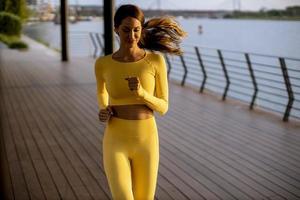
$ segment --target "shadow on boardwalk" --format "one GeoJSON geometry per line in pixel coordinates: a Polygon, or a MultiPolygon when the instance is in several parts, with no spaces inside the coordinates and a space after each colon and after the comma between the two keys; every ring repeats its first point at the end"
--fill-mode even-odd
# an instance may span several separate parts
{"type": "MultiPolygon", "coordinates": [[[[102,159],[102,139],[104,126],[97,121],[96,91],[93,66],[94,60],[89,58],[74,58],[70,63],[61,63],[58,54],[32,41],[27,41],[32,45],[28,53],[1,49],[0,73],[1,93],[0,103],[1,125],[1,181],[4,183],[2,187],[7,199],[111,199],[103,170],[102,159]]],[[[300,122],[283,123],[280,117],[258,111],[248,111],[247,106],[231,101],[223,102],[209,95],[201,95],[189,88],[183,88],[173,83],[170,86],[170,108],[168,114],[163,117],[157,116],[160,139],[160,164],[156,198],[161,200],[204,199],[288,199],[292,200],[300,199],[300,122]]]]}

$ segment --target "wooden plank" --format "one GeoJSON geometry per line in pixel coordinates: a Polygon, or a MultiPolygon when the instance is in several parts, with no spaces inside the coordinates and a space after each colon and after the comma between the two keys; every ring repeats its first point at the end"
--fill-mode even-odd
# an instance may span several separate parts
{"type": "MultiPolygon", "coordinates": [[[[299,138],[295,137],[291,140],[285,141],[279,136],[284,136],[284,138],[289,138],[290,135],[298,129],[298,131],[300,127],[296,125],[287,126],[287,124],[283,122],[278,118],[276,122],[274,122],[264,116],[258,115],[261,113],[250,112],[244,107],[240,105],[238,106],[230,105],[226,104],[222,105],[216,101],[210,101],[210,104],[206,101],[201,100],[200,96],[192,92],[193,91],[186,90],[187,94],[183,96],[176,93],[176,99],[173,99],[178,101],[187,100],[189,102],[185,107],[185,109],[196,111],[196,110],[202,114],[208,114],[210,117],[206,120],[213,119],[220,119],[220,117],[226,119],[221,124],[233,123],[237,126],[245,127],[245,123],[247,126],[246,127],[254,128],[255,132],[250,132],[249,134],[253,135],[253,139],[259,138],[258,142],[262,138],[266,138],[270,140],[273,140],[282,145],[281,148],[287,147],[291,150],[291,147],[295,148],[294,154],[300,155],[299,151],[300,149],[298,144],[299,138]],[[289,131],[290,129],[295,131],[289,131]]],[[[207,99],[209,102],[210,97],[203,96],[204,100],[207,99]]]]}
{"type": "Polygon", "coordinates": [[[168,156],[170,155],[165,156],[164,154],[161,154],[160,157],[161,162],[168,170],[173,172],[181,179],[192,189],[198,193],[201,196],[196,199],[204,198],[202,199],[222,199],[215,194],[209,189],[203,185],[201,180],[198,179],[194,176],[192,176],[186,171],[181,168],[177,166],[177,163],[171,161],[171,158],[169,161],[168,156]]]}
{"type": "MultiPolygon", "coordinates": [[[[56,141],[63,142],[63,140],[62,140],[58,140],[56,141]]],[[[89,189],[91,188],[90,186],[89,189]]],[[[80,173],[79,172],[79,174],[80,174],[80,173]]],[[[83,177],[84,177],[84,176],[83,175],[83,177]]],[[[82,179],[81,178],[81,180],[82,180],[82,179]]],[[[98,191],[98,193],[99,193],[99,192],[98,191]]],[[[100,194],[101,196],[101,193],[100,194]]]]}
{"type": "MultiPolygon", "coordinates": [[[[18,119],[19,116],[15,114],[14,117],[8,116],[9,120],[10,126],[12,130],[12,137],[17,153],[18,160],[20,164],[25,180],[26,187],[31,199],[45,199],[45,196],[41,187],[38,176],[37,175],[33,164],[24,142],[24,138],[22,137],[21,128],[19,127],[18,120],[14,121],[14,119],[18,119]],[[34,193],[29,192],[34,190],[34,193]]],[[[11,102],[6,104],[6,107],[11,110],[11,113],[14,113],[13,109],[11,105],[14,101],[13,98],[9,98],[11,99],[7,99],[11,102]]]]}
{"type": "MultiPolygon", "coordinates": [[[[53,190],[53,184],[46,181],[51,180],[49,177],[49,174],[47,174],[47,175],[44,180],[45,180],[43,185],[48,190],[52,192],[49,194],[52,198],[56,197],[53,195],[54,188],[53,190]],[[50,187],[49,189],[49,184],[52,185],[50,187]]],[[[69,187],[64,184],[62,190],[64,191],[68,191],[67,194],[74,199],[74,195],[70,195],[70,191],[69,187]]],[[[31,126],[33,133],[37,133],[39,131],[36,131],[37,127],[34,127],[36,126],[34,121],[30,120],[32,121],[28,123],[34,126],[32,126],[31,126]]],[[[23,100],[27,100],[28,99],[25,94],[26,94],[26,91],[22,91],[23,94],[24,92],[23,100]]],[[[28,113],[31,113],[32,108],[29,108],[28,111],[28,113]]],[[[54,175],[58,175],[57,172],[58,173],[56,169],[56,172],[55,171],[54,175]]],[[[61,193],[59,193],[63,195],[65,192],[61,193]]],[[[34,119],[32,116],[30,119],[34,119]]],[[[48,153],[48,159],[49,157],[49,151],[48,153]]],[[[60,176],[55,176],[58,177],[62,177],[60,176]]],[[[41,137],[40,140],[38,141],[41,141],[41,137]]],[[[42,169],[41,166],[40,169],[42,169]]],[[[44,166],[43,169],[45,169],[44,166]]],[[[50,166],[53,167],[55,166],[50,166]]],[[[29,103],[31,103],[30,101],[29,103]]],[[[49,173],[48,171],[47,173],[49,173]]],[[[53,156],[52,157],[53,159],[53,156]]],[[[52,174],[53,176],[53,173],[52,174]]]]}
{"type": "Polygon", "coordinates": [[[26,184],[23,171],[19,161],[17,151],[15,147],[15,144],[12,137],[12,131],[9,121],[9,111],[5,105],[6,105],[5,99],[3,97],[3,103],[0,105],[7,109],[2,109],[3,112],[5,117],[1,119],[4,130],[1,134],[2,134],[5,145],[7,159],[9,170],[10,182],[6,182],[5,181],[6,187],[12,186],[11,190],[14,195],[13,198],[16,199],[20,199],[21,195],[23,199],[27,199],[31,198],[29,196],[27,184],[26,184]]]}
{"type": "MultiPolygon", "coordinates": [[[[282,194],[289,195],[286,191],[282,190],[280,187],[276,186],[277,181],[273,180],[272,179],[276,178],[272,176],[271,177],[270,176],[269,170],[268,170],[263,173],[260,173],[260,175],[263,175],[263,179],[267,178],[266,177],[270,177],[266,180],[268,180],[271,178],[272,181],[274,183],[270,186],[275,187],[275,188],[271,190],[275,191],[281,191],[282,194]]],[[[190,141],[186,143],[190,148],[192,144],[195,148],[198,144],[198,147],[200,142],[201,144],[201,142],[197,137],[191,136],[191,138],[185,137],[179,136],[176,131],[175,131],[173,135],[171,136],[175,137],[176,134],[178,136],[183,139],[181,140],[185,140],[190,141]]],[[[210,141],[209,145],[211,149],[212,147],[210,146],[214,143],[216,143],[214,146],[215,147],[223,147],[219,149],[221,150],[219,151],[224,151],[224,148],[226,148],[230,149],[230,145],[232,146],[232,144],[226,146],[219,142],[217,143],[215,142],[217,141],[210,141]]],[[[184,132],[190,137],[188,129],[189,128],[184,126],[186,125],[180,124],[182,130],[179,130],[178,132],[184,132]]],[[[245,154],[241,154],[240,151],[235,151],[237,150],[233,149],[233,152],[237,154],[240,154],[239,160],[243,159],[247,159],[248,158],[243,155],[245,154]]],[[[257,163],[257,160],[253,159],[252,163],[256,163],[254,164],[259,165],[262,163],[257,163]]],[[[256,172],[260,172],[257,168],[255,171],[256,172]]],[[[195,152],[200,152],[196,150],[195,150],[195,152]]],[[[228,155],[232,156],[232,153],[228,155]]],[[[188,123],[187,126],[189,126],[190,127],[188,123]]],[[[178,124],[178,119],[177,122],[178,124]]],[[[171,123],[170,126],[172,125],[171,123]]],[[[174,122],[175,124],[175,121],[174,122]]]]}
{"type": "MultiPolygon", "coordinates": [[[[20,118],[16,120],[18,120],[22,129],[22,131],[24,135],[23,137],[30,155],[33,164],[36,172],[38,176],[40,184],[47,199],[61,199],[61,197],[58,192],[58,188],[57,187],[53,181],[53,177],[51,176],[49,168],[46,166],[46,162],[36,142],[31,133],[34,131],[38,130],[33,120],[28,116],[29,110],[26,110],[26,104],[25,99],[28,97],[24,96],[20,96],[24,93],[18,91],[16,95],[15,94],[15,98],[19,100],[21,109],[18,109],[19,114],[20,118]],[[29,130],[28,124],[32,125],[30,130],[29,130]],[[23,120],[26,119],[26,122],[23,120]]],[[[30,191],[30,192],[35,193],[34,191],[30,191]]]]}
{"type": "MultiPolygon", "coordinates": [[[[6,151],[5,149],[5,145],[3,137],[3,134],[5,130],[3,127],[2,123],[1,121],[0,128],[0,152],[0,178],[1,176],[0,185],[0,199],[6,199],[10,200],[14,199],[13,187],[9,170],[9,168],[6,151]]],[[[1,118],[4,116],[1,108],[0,114],[1,118]]],[[[0,100],[1,102],[1,98],[0,100]]]]}
{"type": "MultiPolygon", "coordinates": [[[[64,147],[64,151],[68,151],[64,153],[68,154],[69,155],[67,156],[72,158],[71,162],[74,162],[74,166],[75,166],[77,170],[81,170],[81,173],[79,173],[85,181],[89,186],[88,188],[92,194],[96,195],[100,195],[103,199],[106,195],[100,191],[103,191],[97,187],[92,185],[93,176],[91,180],[86,180],[86,177],[90,177],[90,175],[89,170],[84,172],[85,168],[87,168],[83,166],[87,164],[84,162],[80,161],[80,155],[77,153],[83,151],[80,151],[80,143],[76,144],[71,144],[70,141],[73,137],[69,137],[74,135],[73,133],[72,135],[72,130],[67,127],[60,127],[61,130],[66,130],[64,131],[58,131],[62,133],[62,135],[58,136],[58,135],[54,137],[59,138],[62,140],[57,139],[58,143],[62,143],[61,146],[64,147]],[[70,146],[70,147],[73,145],[77,145],[71,148],[67,148],[70,146]],[[67,133],[68,130],[68,135],[64,136],[63,135],[67,133]],[[86,175],[83,174],[85,173],[86,175]]],[[[64,123],[62,124],[70,124],[70,121],[66,121],[62,120],[64,123]]],[[[65,117],[59,117],[62,119],[65,117]]],[[[97,180],[98,179],[94,179],[94,181],[97,180]]],[[[54,136],[57,133],[55,132],[54,136]]],[[[55,100],[51,101],[54,102],[54,101],[55,100]]],[[[94,182],[97,183],[99,182],[94,182]]],[[[100,197],[95,197],[98,198],[100,197]]]]}
{"type": "MultiPolygon", "coordinates": [[[[180,132],[184,132],[185,130],[185,133],[189,133],[191,131],[188,131],[192,125],[192,124],[187,125],[189,126],[189,128],[187,127],[183,129],[181,130],[183,131],[177,131],[180,132]]],[[[180,119],[179,118],[176,120],[174,120],[174,124],[177,123],[177,125],[179,121],[178,120],[179,120],[185,121],[186,124],[185,118],[184,120],[184,118],[180,118],[180,119]]],[[[173,116],[179,116],[175,114],[174,114],[173,116]]],[[[172,123],[169,125],[172,126],[172,123]]],[[[207,134],[206,132],[205,136],[207,134]]],[[[198,139],[196,138],[195,138],[196,140],[198,139]]],[[[180,124],[179,126],[181,126],[180,124]]]]}
{"type": "MultiPolygon", "coordinates": [[[[65,177],[68,179],[68,183],[72,185],[71,186],[76,194],[77,198],[80,198],[84,193],[84,197],[85,196],[90,193],[87,192],[83,192],[84,189],[82,188],[84,188],[88,189],[84,186],[79,174],[74,167],[71,161],[72,156],[65,152],[65,148],[67,148],[67,146],[61,146],[61,142],[63,142],[63,141],[60,137],[58,140],[56,136],[55,138],[55,134],[59,133],[60,130],[57,129],[50,120],[47,120],[47,124],[48,130],[47,132],[43,132],[44,136],[44,138],[51,138],[52,140],[52,144],[50,148],[55,157],[57,162],[60,165],[60,169],[62,169],[65,177]],[[74,189],[80,186],[80,190],[76,190],[74,189]],[[82,192],[82,194],[78,192],[82,192]]],[[[38,115],[37,114],[32,116],[39,116],[39,119],[35,119],[42,122],[42,119],[47,117],[49,115],[38,115]]],[[[38,98],[37,94],[34,99],[30,99],[31,102],[35,102],[38,98]]],[[[36,104],[41,106],[41,102],[40,104],[36,104]]],[[[67,191],[71,191],[69,188],[67,191]]],[[[31,93],[34,94],[34,92],[31,93]]]]}
{"type": "MultiPolygon", "coordinates": [[[[271,171],[274,167],[276,170],[285,169],[283,172],[288,176],[290,176],[286,178],[296,177],[298,176],[299,178],[299,173],[297,173],[297,168],[294,169],[294,171],[291,170],[289,166],[285,161],[284,164],[278,165],[281,164],[277,162],[277,163],[269,161],[270,160],[269,156],[265,156],[256,158],[267,165],[271,166],[271,171]],[[291,175],[287,174],[288,171],[291,175]],[[267,163],[267,162],[271,162],[271,163],[267,163]]],[[[216,132],[216,134],[221,133],[219,134],[225,142],[226,138],[229,138],[230,140],[234,139],[233,142],[234,140],[233,144],[240,144],[241,145],[246,143],[247,141],[245,141],[245,143],[243,143],[236,138],[240,137],[233,134],[234,130],[228,131],[224,128],[214,127],[213,125],[209,126],[210,125],[204,126],[201,125],[201,128],[208,129],[209,129],[213,132],[216,132]],[[227,133],[222,133],[226,131],[226,132],[227,133]]],[[[253,146],[251,145],[246,145],[247,149],[243,148],[242,147],[241,151],[248,151],[245,153],[249,153],[252,155],[256,156],[256,157],[261,154],[264,153],[263,151],[251,153],[251,150],[248,149],[248,146],[253,146]]],[[[242,131],[239,130],[235,132],[241,133],[242,131]]],[[[248,144],[250,144],[250,141],[248,140],[248,144]]],[[[204,124],[206,123],[205,121],[204,124]]]]}
{"type": "Polygon", "coordinates": [[[0,199],[7,199],[9,200],[14,199],[13,187],[10,174],[8,161],[7,156],[7,152],[5,146],[5,139],[4,134],[8,132],[9,132],[8,127],[8,126],[2,119],[6,118],[5,111],[3,99],[1,94],[3,93],[2,87],[3,85],[2,80],[3,80],[1,67],[0,70],[0,178],[1,176],[0,183],[0,199]]]}
{"type": "MultiPolygon", "coordinates": [[[[72,126],[72,121],[68,120],[69,116],[65,115],[59,111],[59,106],[54,105],[53,109],[58,108],[57,113],[57,114],[63,123],[65,128],[63,128],[67,130],[71,133],[62,137],[64,138],[64,140],[69,143],[67,144],[72,147],[73,151],[78,155],[76,156],[80,158],[78,159],[85,159],[80,162],[78,160],[77,165],[79,165],[82,169],[82,164],[84,164],[85,165],[87,169],[91,167],[94,169],[98,168],[99,172],[101,169],[95,164],[98,164],[100,160],[93,162],[92,163],[90,159],[87,159],[91,156],[90,154],[80,155],[86,150],[83,147],[82,141],[84,141],[86,136],[81,135],[82,138],[75,140],[74,137],[77,136],[78,131],[75,129],[79,129],[75,126],[79,126],[77,125],[81,123],[77,119],[72,126]],[[73,135],[70,138],[70,134],[73,135]]],[[[105,188],[104,188],[107,194],[109,193],[107,185],[106,180],[104,177],[104,175],[99,179],[99,175],[97,175],[97,179],[94,175],[90,176],[95,180],[100,188],[99,188],[97,189],[97,193],[103,195],[103,199],[105,196],[104,192],[103,194],[102,192],[101,187],[106,186],[105,188]],[[98,182],[99,180],[102,181],[103,182],[98,182]],[[105,185],[102,184],[105,183],[105,185]]],[[[99,151],[92,153],[92,155],[98,156],[99,152],[99,151]]],[[[95,173],[91,172],[91,170],[87,170],[90,175],[95,173]]],[[[68,132],[62,132],[62,135],[66,134],[68,132]]],[[[55,102],[54,98],[51,102],[55,102]]],[[[74,117],[73,115],[72,118],[74,117]]],[[[85,132],[86,134],[86,129],[85,132]]]]}
{"type": "MultiPolygon", "coordinates": [[[[283,166],[275,167],[278,166],[278,163],[273,163],[275,162],[269,163],[268,164],[268,159],[270,159],[270,156],[260,157],[257,156],[264,152],[262,150],[258,152],[257,151],[253,152],[247,148],[246,150],[243,146],[242,148],[239,148],[239,151],[247,153],[254,157],[259,161],[267,164],[277,170],[280,170],[286,175],[284,180],[288,183],[295,186],[295,187],[299,184],[299,180],[293,177],[299,177],[299,173],[296,171],[297,169],[296,167],[293,172],[292,170],[288,168],[291,168],[285,161],[283,166]],[[293,174],[292,175],[288,175],[286,171],[287,171],[293,174]]],[[[234,130],[233,132],[232,130],[225,133],[222,138],[225,139],[230,135],[231,135],[231,138],[235,138],[239,137],[233,134],[234,130]]],[[[212,131],[218,130],[219,129],[219,133],[222,133],[222,129],[223,131],[227,130],[225,128],[221,129],[220,129],[216,127],[214,127],[212,131]]],[[[240,143],[240,141],[235,139],[233,143],[231,144],[235,145],[239,143],[240,143]]],[[[240,131],[236,131],[239,133],[240,133],[240,131]]],[[[249,146],[253,146],[251,145],[246,145],[249,146]]],[[[269,169],[272,170],[272,169],[273,168],[269,169]]]]}
{"type": "MultiPolygon", "coordinates": [[[[217,125],[214,124],[215,120],[219,119],[218,118],[210,115],[201,126],[202,128],[211,127],[215,127],[213,128],[217,130],[220,129],[227,132],[227,134],[223,136],[230,136],[228,135],[235,136],[231,138],[238,139],[240,140],[238,141],[252,142],[253,140],[253,145],[250,147],[254,146],[257,150],[262,150],[262,152],[269,152],[272,154],[276,154],[276,156],[280,156],[282,153],[281,160],[287,160],[287,162],[291,162],[297,166],[299,166],[299,158],[298,156],[296,160],[289,152],[285,154],[282,150],[282,148],[277,148],[273,146],[276,145],[269,140],[264,140],[261,138],[259,138],[261,134],[257,134],[258,132],[254,129],[246,127],[242,127],[239,123],[234,120],[230,121],[230,118],[227,118],[224,122],[217,125]],[[241,134],[237,134],[239,135],[233,134],[237,132],[241,134]],[[207,126],[203,125],[207,122],[207,126]],[[292,159],[286,159],[290,157],[292,159]]],[[[198,113],[192,110],[189,111],[190,116],[196,116],[194,115],[198,113]]],[[[287,148],[289,147],[284,147],[287,148]]]]}

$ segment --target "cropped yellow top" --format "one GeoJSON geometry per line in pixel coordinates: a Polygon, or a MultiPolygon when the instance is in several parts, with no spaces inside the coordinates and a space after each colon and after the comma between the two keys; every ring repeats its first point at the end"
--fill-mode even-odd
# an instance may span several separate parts
{"type": "Polygon", "coordinates": [[[97,84],[97,97],[99,108],[104,109],[109,105],[120,105],[141,104],[145,104],[153,110],[158,112],[162,115],[166,113],[168,109],[168,84],[166,68],[164,57],[159,54],[147,51],[145,57],[135,62],[121,62],[113,59],[112,54],[98,58],[95,64],[95,72],[97,84]],[[128,86],[127,77],[139,77],[140,85],[138,91],[130,91],[128,86]]]}

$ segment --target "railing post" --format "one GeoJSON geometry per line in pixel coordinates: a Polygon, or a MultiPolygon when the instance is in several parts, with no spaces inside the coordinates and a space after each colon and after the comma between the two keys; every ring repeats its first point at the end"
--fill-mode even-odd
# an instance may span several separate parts
{"type": "Polygon", "coordinates": [[[103,18],[104,26],[104,36],[105,34],[104,41],[104,51],[105,55],[111,54],[113,52],[114,48],[114,41],[113,20],[113,16],[115,5],[115,1],[113,0],[108,0],[110,1],[104,0],[103,3],[103,14],[104,20],[103,18]]]}
{"type": "Polygon", "coordinates": [[[201,92],[202,93],[205,87],[205,83],[206,83],[207,76],[203,62],[201,56],[200,52],[197,46],[195,46],[195,49],[198,59],[203,75],[203,78],[201,86],[199,92],[201,92]]]}
{"type": "Polygon", "coordinates": [[[92,32],[89,33],[89,34],[93,44],[94,48],[94,52],[93,57],[96,58],[97,57],[97,53],[98,49],[97,45],[92,32]]]}
{"type": "Polygon", "coordinates": [[[226,81],[226,84],[223,95],[222,100],[225,100],[226,98],[230,83],[230,82],[227,70],[225,64],[222,54],[221,50],[217,49],[219,50],[217,50],[219,57],[222,67],[226,81]]]}
{"type": "Polygon", "coordinates": [[[61,60],[64,61],[68,61],[69,59],[69,53],[68,36],[68,4],[67,0],[60,0],[60,13],[61,31],[61,60]]]}
{"type": "Polygon", "coordinates": [[[291,111],[294,99],[294,97],[293,93],[292,88],[288,74],[288,72],[284,58],[279,58],[279,60],[281,67],[284,80],[288,95],[289,98],[288,103],[286,107],[286,110],[284,114],[283,121],[288,121],[289,116],[291,111]]]}
{"type": "Polygon", "coordinates": [[[168,70],[167,68],[167,75],[169,78],[170,73],[172,68],[171,63],[168,56],[166,55],[168,54],[165,54],[165,58],[167,63],[168,70]]]}
{"type": "Polygon", "coordinates": [[[182,63],[183,69],[184,67],[184,72],[182,81],[181,82],[181,86],[184,86],[187,75],[188,72],[187,67],[184,60],[183,55],[180,55],[180,59],[182,63]]]}
{"type": "Polygon", "coordinates": [[[95,33],[96,39],[99,45],[99,49],[101,50],[100,55],[102,55],[104,51],[104,47],[102,43],[100,38],[99,33],[95,33]]]}
{"type": "Polygon", "coordinates": [[[250,78],[251,77],[254,89],[254,91],[250,105],[249,109],[250,108],[252,111],[254,104],[255,100],[257,96],[258,90],[257,84],[254,73],[250,59],[249,54],[247,53],[245,53],[245,56],[247,63],[250,74],[250,78]]]}

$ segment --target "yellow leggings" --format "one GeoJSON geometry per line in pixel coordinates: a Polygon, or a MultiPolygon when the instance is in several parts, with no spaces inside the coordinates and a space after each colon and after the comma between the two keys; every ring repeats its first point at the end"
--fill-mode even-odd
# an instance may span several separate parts
{"type": "Polygon", "coordinates": [[[159,159],[159,146],[157,130],[155,119],[155,116],[148,119],[140,120],[128,120],[112,117],[107,124],[104,135],[103,144],[103,159],[105,171],[111,192],[114,200],[153,200],[155,192],[159,159]]]}

